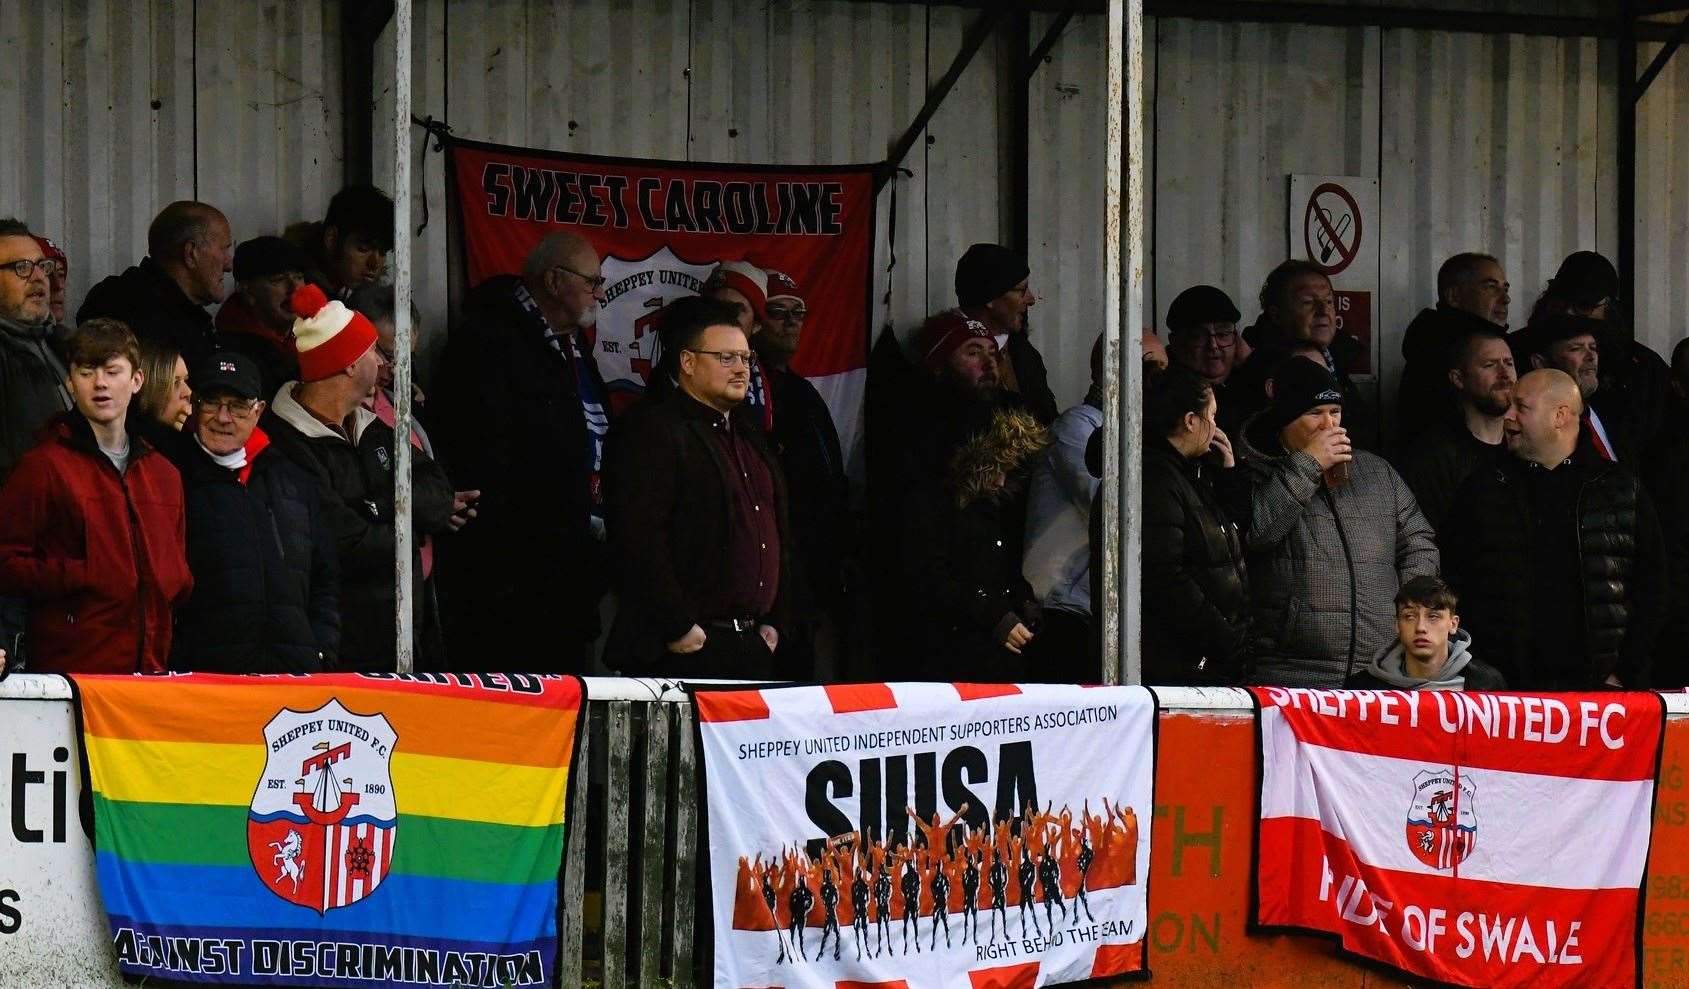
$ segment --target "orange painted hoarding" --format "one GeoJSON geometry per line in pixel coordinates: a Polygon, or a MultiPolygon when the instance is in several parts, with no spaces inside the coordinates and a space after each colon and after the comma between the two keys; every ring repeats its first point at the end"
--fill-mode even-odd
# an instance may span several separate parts
{"type": "MultiPolygon", "coordinates": [[[[1150,894],[1150,965],[1154,982],[1184,986],[1384,986],[1417,984],[1384,968],[1338,954],[1334,941],[1313,936],[1248,934],[1248,924],[1255,815],[1255,746],[1253,717],[1243,712],[1205,713],[1163,713],[1160,723],[1150,894]]],[[[1645,986],[1689,987],[1689,755],[1689,719],[1668,723],[1649,866],[1643,941],[1645,986]]]]}

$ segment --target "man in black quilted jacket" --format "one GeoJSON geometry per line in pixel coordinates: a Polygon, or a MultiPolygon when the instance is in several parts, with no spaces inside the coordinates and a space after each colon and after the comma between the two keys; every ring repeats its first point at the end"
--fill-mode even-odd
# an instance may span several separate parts
{"type": "Polygon", "coordinates": [[[1643,689],[1650,685],[1651,652],[1665,616],[1668,584],[1659,523],[1648,494],[1625,466],[1603,459],[1578,441],[1582,400],[1573,378],[1557,369],[1538,369],[1520,379],[1504,422],[1507,456],[1469,476],[1457,492],[1447,523],[1439,534],[1446,578],[1464,602],[1463,620],[1513,690],[1643,689]]]}

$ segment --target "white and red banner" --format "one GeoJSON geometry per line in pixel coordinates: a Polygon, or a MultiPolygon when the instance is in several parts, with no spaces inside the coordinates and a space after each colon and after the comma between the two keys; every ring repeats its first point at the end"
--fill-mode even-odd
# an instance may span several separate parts
{"type": "Polygon", "coordinates": [[[1145,688],[927,683],[873,683],[694,692],[705,770],[714,932],[714,985],[728,989],[787,987],[918,989],[1019,989],[1147,971],[1145,953],[1156,706],[1145,688]]]}
{"type": "Polygon", "coordinates": [[[1255,687],[1260,712],[1261,780],[1254,923],[1260,928],[1293,928],[1334,934],[1345,949],[1430,979],[1470,986],[1613,986],[1638,984],[1641,882],[1647,865],[1664,717],[1658,695],[1620,693],[1535,695],[1418,691],[1336,691],[1255,687]]]}
{"type": "Polygon", "coordinates": [[[620,410],[642,391],[657,355],[657,312],[674,299],[697,294],[717,262],[742,261],[787,274],[800,286],[808,313],[792,369],[809,378],[829,405],[846,452],[858,435],[870,337],[869,300],[875,217],[875,165],[779,166],[697,163],[609,158],[450,140],[447,149],[461,247],[463,284],[470,288],[493,276],[520,273],[529,250],[548,234],[566,229],[588,238],[600,255],[607,301],[600,306],[593,336],[597,361],[615,409],[620,410]]]}

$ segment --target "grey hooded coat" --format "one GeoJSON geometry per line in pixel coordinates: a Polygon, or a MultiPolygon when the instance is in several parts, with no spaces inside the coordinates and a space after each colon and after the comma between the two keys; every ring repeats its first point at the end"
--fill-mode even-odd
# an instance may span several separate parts
{"type": "Polygon", "coordinates": [[[1240,449],[1250,483],[1250,516],[1247,543],[1251,590],[1251,635],[1259,683],[1328,688],[1342,687],[1347,672],[1364,664],[1394,638],[1394,596],[1402,583],[1414,577],[1439,573],[1439,556],[1433,532],[1407,486],[1386,461],[1363,450],[1354,450],[1350,480],[1333,490],[1324,487],[1320,465],[1309,454],[1283,451],[1265,419],[1258,415],[1245,424],[1240,449]]]}

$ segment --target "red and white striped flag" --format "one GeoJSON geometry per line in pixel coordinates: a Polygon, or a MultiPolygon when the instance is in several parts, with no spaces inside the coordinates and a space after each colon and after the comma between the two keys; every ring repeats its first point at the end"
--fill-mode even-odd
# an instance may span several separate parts
{"type": "Polygon", "coordinates": [[[1344,948],[1420,976],[1471,986],[1607,986],[1636,984],[1639,972],[1638,929],[1664,718],[1663,702],[1654,694],[1564,694],[1540,696],[1429,691],[1332,691],[1256,687],[1262,762],[1254,924],[1259,928],[1303,929],[1337,935],[1344,948]]]}

